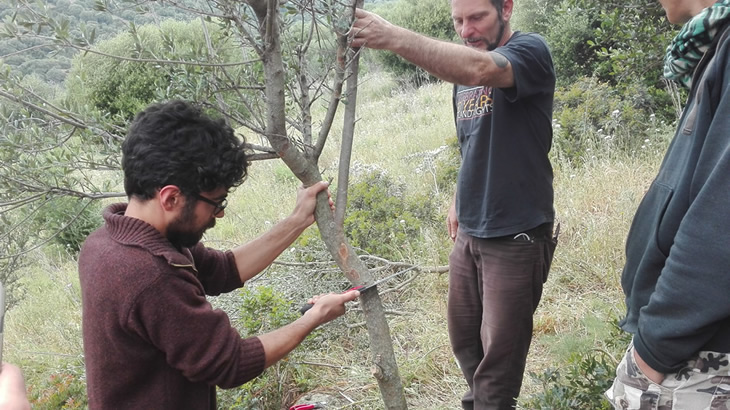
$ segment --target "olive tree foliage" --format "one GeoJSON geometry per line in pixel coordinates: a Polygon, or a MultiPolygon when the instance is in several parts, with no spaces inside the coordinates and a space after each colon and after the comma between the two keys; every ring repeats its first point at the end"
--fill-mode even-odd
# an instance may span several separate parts
{"type": "MultiPolygon", "coordinates": [[[[150,99],[184,98],[195,101],[210,112],[226,118],[234,128],[245,130],[251,160],[281,159],[307,187],[323,179],[318,162],[339,108],[344,107],[341,157],[338,174],[337,213],[331,212],[326,192],[318,196],[315,214],[319,230],[334,261],[354,285],[373,282],[372,274],[345,237],[343,225],[347,194],[349,164],[356,117],[358,52],[348,48],[347,34],[356,3],[336,0],[169,0],[162,3],[189,12],[196,27],[186,26],[185,30],[202,33],[202,41],[192,35],[184,48],[173,37],[184,35],[173,24],[141,29],[130,23],[127,37],[96,44],[96,29],[85,27],[71,28],[68,21],[50,14],[42,2],[11,0],[16,10],[4,23],[3,35],[34,39],[61,49],[73,48],[86,56],[77,61],[69,81],[69,92],[79,94],[58,97],[41,92],[5,68],[0,86],[2,129],[0,140],[0,213],[3,219],[3,242],[17,235],[26,240],[12,242],[0,256],[6,276],[30,249],[41,247],[61,231],[44,235],[22,235],[25,225],[42,208],[72,197],[84,205],[119,195],[119,153],[129,115],[150,99]],[[84,95],[84,83],[97,81],[94,68],[118,74],[107,77],[110,84],[98,84],[93,94],[84,95]],[[323,120],[315,122],[311,113],[315,103],[326,106],[323,120]],[[115,98],[115,91],[127,95],[122,99],[115,98]]],[[[377,292],[364,293],[360,298],[371,342],[373,375],[377,379],[386,409],[407,408],[383,307],[377,292]]],[[[141,13],[150,12],[148,0],[97,0],[96,10],[134,9],[141,13]]],[[[68,216],[69,225],[87,209],[83,205],[71,207],[76,213],[68,216]]]]}
{"type": "MultiPolygon", "coordinates": [[[[127,124],[136,114],[152,102],[178,98],[196,101],[204,101],[213,97],[224,100],[228,103],[231,110],[246,112],[246,106],[236,106],[237,95],[230,91],[220,90],[213,94],[209,84],[216,82],[220,65],[228,65],[226,71],[230,76],[250,78],[254,69],[261,76],[261,67],[250,49],[243,51],[221,24],[206,24],[201,20],[184,21],[166,20],[156,25],[131,26],[128,31],[94,44],[94,53],[79,54],[74,60],[66,81],[67,104],[77,109],[89,108],[104,112],[120,125],[127,124]],[[209,65],[191,64],[171,64],[170,61],[205,61],[209,54],[208,42],[215,45],[215,52],[218,62],[209,65]],[[240,64],[241,58],[250,60],[251,64],[240,64]]],[[[261,90],[260,84],[249,88],[261,90]]]]}

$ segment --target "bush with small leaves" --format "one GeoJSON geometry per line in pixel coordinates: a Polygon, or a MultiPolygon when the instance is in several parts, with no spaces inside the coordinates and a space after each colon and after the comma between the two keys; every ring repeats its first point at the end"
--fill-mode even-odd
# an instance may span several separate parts
{"type": "Polygon", "coordinates": [[[377,170],[364,176],[362,180],[350,185],[348,211],[344,222],[345,230],[353,245],[371,254],[392,260],[402,260],[405,249],[415,245],[420,239],[424,220],[432,219],[435,212],[430,200],[423,198],[410,199],[406,195],[405,184],[396,182],[385,173],[377,170]]]}
{"type": "Polygon", "coordinates": [[[436,182],[437,186],[440,191],[449,192],[455,190],[459,170],[461,162],[458,140],[455,136],[447,140],[446,148],[436,160],[436,182]]]}
{"type": "Polygon", "coordinates": [[[545,410],[560,410],[583,409],[608,410],[612,409],[611,405],[604,397],[604,392],[610,388],[615,377],[615,370],[618,364],[617,358],[621,358],[631,339],[631,335],[621,330],[616,324],[606,340],[604,349],[595,349],[585,353],[574,353],[569,357],[566,365],[561,369],[549,368],[540,374],[531,372],[529,376],[542,387],[541,391],[521,401],[521,408],[545,410]]]}
{"type": "MultiPolygon", "coordinates": [[[[312,383],[310,379],[311,375],[304,366],[297,364],[295,358],[308,348],[301,346],[275,365],[265,370],[263,374],[251,381],[237,388],[218,391],[218,408],[272,409],[285,407],[294,400],[296,395],[307,390],[312,383]]],[[[269,286],[259,286],[255,287],[246,287],[241,290],[240,318],[234,322],[242,337],[250,337],[272,331],[294,321],[300,315],[293,303],[282,293],[269,286]]],[[[310,335],[302,344],[309,344],[314,336],[310,335]]]]}
{"type": "Polygon", "coordinates": [[[45,206],[39,207],[34,217],[34,224],[37,231],[48,237],[52,237],[54,242],[73,254],[77,253],[88,235],[102,225],[101,208],[99,201],[92,201],[71,197],[59,197],[54,199],[45,206]]]}
{"type": "MultiPolygon", "coordinates": [[[[33,408],[38,410],[79,409],[87,408],[86,384],[82,374],[68,373],[53,374],[40,386],[35,389],[30,389],[28,393],[29,400],[33,408]]],[[[79,366],[79,371],[84,371],[79,366]]]]}
{"type": "Polygon", "coordinates": [[[660,134],[662,139],[667,139],[664,132],[657,133],[657,127],[667,123],[662,116],[655,115],[651,108],[656,105],[651,101],[658,97],[649,90],[638,85],[633,86],[630,93],[624,93],[609,85],[594,78],[583,77],[567,88],[558,89],[555,94],[554,127],[554,135],[553,146],[558,155],[573,163],[580,164],[590,157],[598,155],[623,154],[635,155],[640,152],[645,140],[655,138],[660,134]]]}
{"type": "MultiPolygon", "coordinates": [[[[437,0],[401,0],[393,4],[389,4],[375,11],[394,24],[398,25],[427,36],[443,40],[449,41],[455,38],[455,34],[452,21],[449,1],[437,0]]],[[[395,74],[401,83],[420,85],[436,79],[417,66],[406,61],[394,53],[386,52],[379,52],[378,56],[385,66],[395,74]]]]}

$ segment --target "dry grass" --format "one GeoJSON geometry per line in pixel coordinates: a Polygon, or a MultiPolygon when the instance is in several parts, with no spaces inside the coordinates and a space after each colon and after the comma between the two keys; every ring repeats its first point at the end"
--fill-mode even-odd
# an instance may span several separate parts
{"type": "MultiPolygon", "coordinates": [[[[578,169],[557,163],[555,183],[555,206],[561,229],[560,240],[541,304],[536,313],[534,340],[526,371],[540,373],[550,367],[557,367],[572,353],[579,353],[602,347],[614,321],[624,314],[623,294],[620,285],[620,276],[624,258],[624,244],[634,212],[655,174],[660,158],[658,152],[642,160],[623,160],[597,159],[578,169]]],[[[522,395],[527,395],[539,388],[526,377],[522,395]]]]}

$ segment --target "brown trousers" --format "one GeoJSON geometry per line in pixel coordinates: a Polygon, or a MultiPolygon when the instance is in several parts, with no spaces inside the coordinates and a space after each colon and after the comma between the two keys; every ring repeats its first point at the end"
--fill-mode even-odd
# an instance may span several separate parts
{"type": "Polygon", "coordinates": [[[506,237],[485,239],[473,237],[459,231],[450,258],[450,271],[447,315],[450,340],[454,354],[466,379],[469,389],[462,399],[463,409],[513,409],[520,391],[528,352],[532,337],[533,314],[541,298],[543,285],[547,278],[557,240],[552,239],[552,224],[548,223],[526,232],[506,237]]]}

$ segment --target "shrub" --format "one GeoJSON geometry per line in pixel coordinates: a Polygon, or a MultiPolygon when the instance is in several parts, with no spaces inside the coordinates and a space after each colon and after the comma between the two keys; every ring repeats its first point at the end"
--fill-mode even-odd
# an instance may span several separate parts
{"type": "Polygon", "coordinates": [[[541,374],[531,372],[530,376],[542,387],[542,391],[531,396],[521,403],[521,407],[532,409],[559,410],[582,409],[612,409],[611,404],[604,398],[603,393],[610,388],[615,377],[615,370],[618,364],[617,358],[621,358],[631,339],[631,335],[620,330],[616,324],[607,341],[605,350],[596,349],[586,353],[575,353],[570,356],[562,371],[554,368],[549,368],[541,374]]]}
{"type": "MultiPolygon", "coordinates": [[[[381,10],[377,10],[384,18],[397,25],[430,37],[448,41],[453,40],[455,36],[451,15],[451,10],[449,2],[444,0],[400,0],[393,5],[389,4],[381,10]]],[[[410,84],[420,85],[427,82],[432,82],[435,78],[420,68],[412,64],[393,53],[387,52],[382,52],[378,54],[383,64],[397,76],[400,82],[410,84]]]]}
{"type": "Polygon", "coordinates": [[[651,109],[656,95],[636,84],[624,92],[592,78],[583,77],[569,87],[558,89],[555,94],[554,127],[554,148],[558,154],[571,162],[580,164],[587,158],[594,155],[608,155],[614,152],[632,155],[639,152],[646,141],[657,136],[657,127],[665,123],[651,109]]]}
{"type": "Polygon", "coordinates": [[[324,242],[321,237],[319,229],[315,226],[313,226],[303,232],[297,239],[293,245],[293,253],[297,261],[306,263],[327,260],[331,258],[324,242]]]}
{"type": "MultiPolygon", "coordinates": [[[[177,98],[204,102],[212,98],[210,94],[216,88],[211,85],[217,73],[215,68],[186,65],[157,63],[164,60],[181,61],[200,61],[210,57],[202,24],[198,21],[186,22],[167,20],[159,24],[132,26],[130,31],[99,42],[93,48],[101,54],[85,53],[75,56],[67,79],[68,103],[75,107],[91,107],[110,116],[118,126],[123,127],[141,110],[153,102],[177,98]]],[[[241,49],[231,45],[228,33],[216,24],[207,24],[212,43],[216,47],[214,53],[219,62],[240,61],[241,49]]],[[[246,112],[240,106],[232,105],[231,109],[246,112]]],[[[237,69],[229,74],[235,77],[241,74],[237,69]]]]}
{"type": "Polygon", "coordinates": [[[562,2],[561,7],[557,7],[552,16],[551,24],[547,25],[547,31],[544,35],[551,51],[558,85],[566,86],[572,83],[582,76],[587,75],[592,75],[599,61],[598,57],[588,42],[594,37],[593,21],[589,11],[578,13],[570,11],[570,6],[562,2]]]}
{"type": "MultiPolygon", "coordinates": [[[[311,382],[303,367],[293,362],[291,358],[297,356],[299,350],[307,350],[301,346],[287,357],[266,370],[263,374],[251,381],[237,388],[220,391],[218,395],[218,402],[219,408],[271,409],[276,408],[281,408],[293,401],[295,396],[307,389],[311,382]]],[[[299,315],[292,302],[282,293],[269,286],[260,286],[253,288],[243,288],[241,292],[240,319],[237,320],[237,326],[243,338],[269,332],[294,321],[299,315]]],[[[311,334],[302,344],[306,345],[312,343],[313,336],[311,334]]],[[[319,333],[316,329],[314,334],[319,333]]]]}
{"type": "Polygon", "coordinates": [[[345,230],[351,241],[352,245],[372,254],[388,259],[397,260],[402,259],[402,253],[404,249],[419,241],[424,222],[434,219],[435,213],[431,200],[425,197],[409,199],[405,194],[406,184],[394,182],[385,172],[376,170],[363,176],[362,180],[350,186],[349,195],[348,214],[345,219],[345,230]]]}
{"type": "Polygon", "coordinates": [[[239,325],[240,330],[243,337],[248,337],[271,331],[291,322],[297,318],[297,314],[292,307],[292,302],[269,286],[259,286],[254,288],[242,288],[241,293],[242,298],[240,309],[241,317],[239,325]]]}
{"type": "Polygon", "coordinates": [[[37,390],[31,389],[28,394],[32,407],[39,410],[48,409],[48,410],[67,409],[80,409],[87,408],[86,384],[81,375],[72,373],[52,374],[37,390]]]}
{"type": "Polygon", "coordinates": [[[447,140],[446,148],[436,160],[436,185],[439,191],[451,192],[455,189],[459,170],[461,162],[458,140],[455,136],[447,140]]]}
{"type": "Polygon", "coordinates": [[[70,197],[58,197],[48,206],[39,208],[34,221],[37,232],[43,232],[49,236],[53,236],[53,242],[74,254],[78,252],[86,237],[103,223],[101,215],[101,204],[97,201],[91,201],[70,197]]]}

